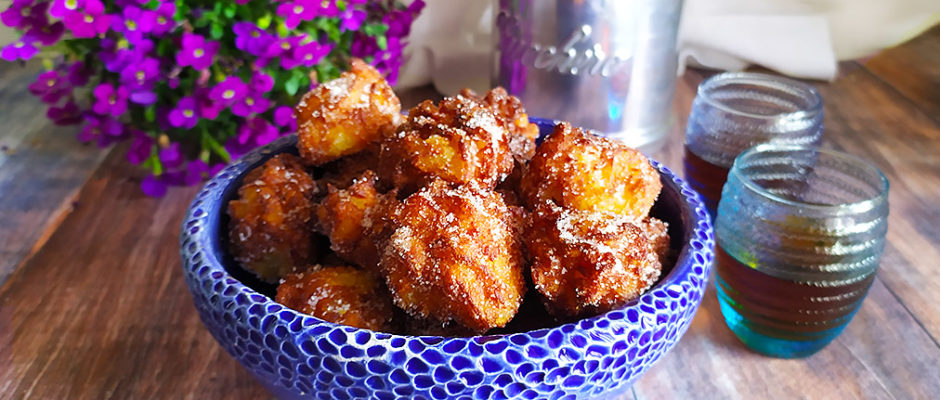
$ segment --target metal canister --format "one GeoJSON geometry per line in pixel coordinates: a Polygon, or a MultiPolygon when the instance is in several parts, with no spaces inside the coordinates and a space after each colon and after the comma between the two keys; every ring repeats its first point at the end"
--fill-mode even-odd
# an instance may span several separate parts
{"type": "Polygon", "coordinates": [[[530,115],[568,121],[577,126],[588,128],[636,147],[653,148],[666,136],[671,119],[671,107],[677,71],[676,43],[682,0],[500,0],[497,14],[498,40],[493,83],[504,87],[523,101],[530,115]]]}

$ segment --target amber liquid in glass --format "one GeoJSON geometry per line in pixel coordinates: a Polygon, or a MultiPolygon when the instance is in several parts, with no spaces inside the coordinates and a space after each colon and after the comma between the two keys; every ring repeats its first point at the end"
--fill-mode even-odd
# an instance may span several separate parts
{"type": "MultiPolygon", "coordinates": [[[[791,342],[805,342],[807,349],[820,347],[837,336],[858,309],[874,279],[874,273],[854,282],[843,284],[814,285],[773,277],[741,263],[726,252],[719,244],[716,249],[718,297],[723,298],[722,310],[729,322],[742,324],[746,332],[756,334],[752,340],[765,340],[769,338],[791,342]],[[729,311],[733,318],[727,318],[729,311]]],[[[747,344],[749,337],[738,334],[747,344]]]]}
{"type": "Polygon", "coordinates": [[[689,149],[686,144],[684,154],[684,165],[686,181],[702,196],[706,206],[714,217],[721,196],[722,188],[727,178],[730,168],[721,167],[704,160],[689,149]]]}

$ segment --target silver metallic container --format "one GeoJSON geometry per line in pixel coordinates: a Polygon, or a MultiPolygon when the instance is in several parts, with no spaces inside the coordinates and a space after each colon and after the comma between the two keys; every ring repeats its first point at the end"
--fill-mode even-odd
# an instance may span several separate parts
{"type": "Polygon", "coordinates": [[[500,0],[497,16],[498,41],[493,84],[502,86],[522,99],[529,115],[569,121],[575,125],[589,128],[610,137],[622,140],[629,145],[649,149],[661,143],[667,132],[671,119],[671,107],[677,71],[676,43],[682,0],[500,0]]]}

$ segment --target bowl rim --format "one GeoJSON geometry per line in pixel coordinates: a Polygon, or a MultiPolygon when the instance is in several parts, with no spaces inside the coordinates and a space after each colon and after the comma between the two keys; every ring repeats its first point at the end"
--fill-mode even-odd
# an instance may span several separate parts
{"type": "MultiPolygon", "coordinates": [[[[554,332],[566,334],[580,328],[583,334],[596,327],[598,322],[626,319],[632,310],[642,316],[650,313],[641,309],[641,305],[652,305],[655,298],[666,296],[668,291],[681,293],[683,289],[680,282],[693,273],[693,265],[703,265],[703,282],[697,283],[704,291],[709,275],[714,243],[711,219],[699,194],[669,168],[648,157],[652,165],[659,173],[664,187],[671,186],[677,193],[680,209],[678,215],[686,228],[682,240],[682,246],[669,273],[636,299],[610,311],[557,325],[528,331],[468,336],[405,335],[353,327],[328,321],[290,309],[242,282],[227,271],[220,257],[223,244],[218,233],[224,204],[246,173],[275,155],[291,151],[297,140],[296,133],[279,138],[264,146],[254,149],[228,165],[205,183],[189,206],[182,224],[180,239],[184,276],[193,295],[201,290],[195,277],[202,274],[195,270],[204,266],[209,267],[208,276],[223,286],[213,285],[212,293],[235,291],[260,304],[268,314],[291,313],[293,320],[300,319],[306,331],[318,326],[342,330],[349,333],[369,332],[377,339],[393,339],[418,340],[430,344],[456,341],[486,343],[498,340],[511,340],[515,336],[545,337],[554,332]],[[188,261],[182,250],[189,244],[193,259],[188,261]],[[202,220],[202,229],[197,229],[194,221],[202,220]],[[692,246],[695,239],[700,240],[701,246],[692,246]],[[196,262],[196,253],[203,253],[198,257],[201,262],[196,262]]],[[[530,116],[529,121],[542,127],[552,127],[561,121],[530,116]]],[[[699,304],[704,296],[699,296],[699,304]]]]}

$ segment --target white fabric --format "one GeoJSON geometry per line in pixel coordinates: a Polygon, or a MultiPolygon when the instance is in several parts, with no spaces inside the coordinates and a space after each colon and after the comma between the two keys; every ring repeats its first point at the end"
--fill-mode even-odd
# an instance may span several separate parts
{"type": "MultiPolygon", "coordinates": [[[[740,70],[752,65],[759,65],[795,77],[828,80],[836,77],[838,61],[868,56],[912,37],[940,21],[940,0],[685,0],[679,35],[679,51],[680,73],[687,64],[722,70],[740,70]]],[[[465,86],[480,91],[490,88],[493,43],[494,1],[470,1],[426,0],[427,6],[414,24],[398,86],[402,88],[432,83],[444,94],[453,94],[465,86]]]]}

